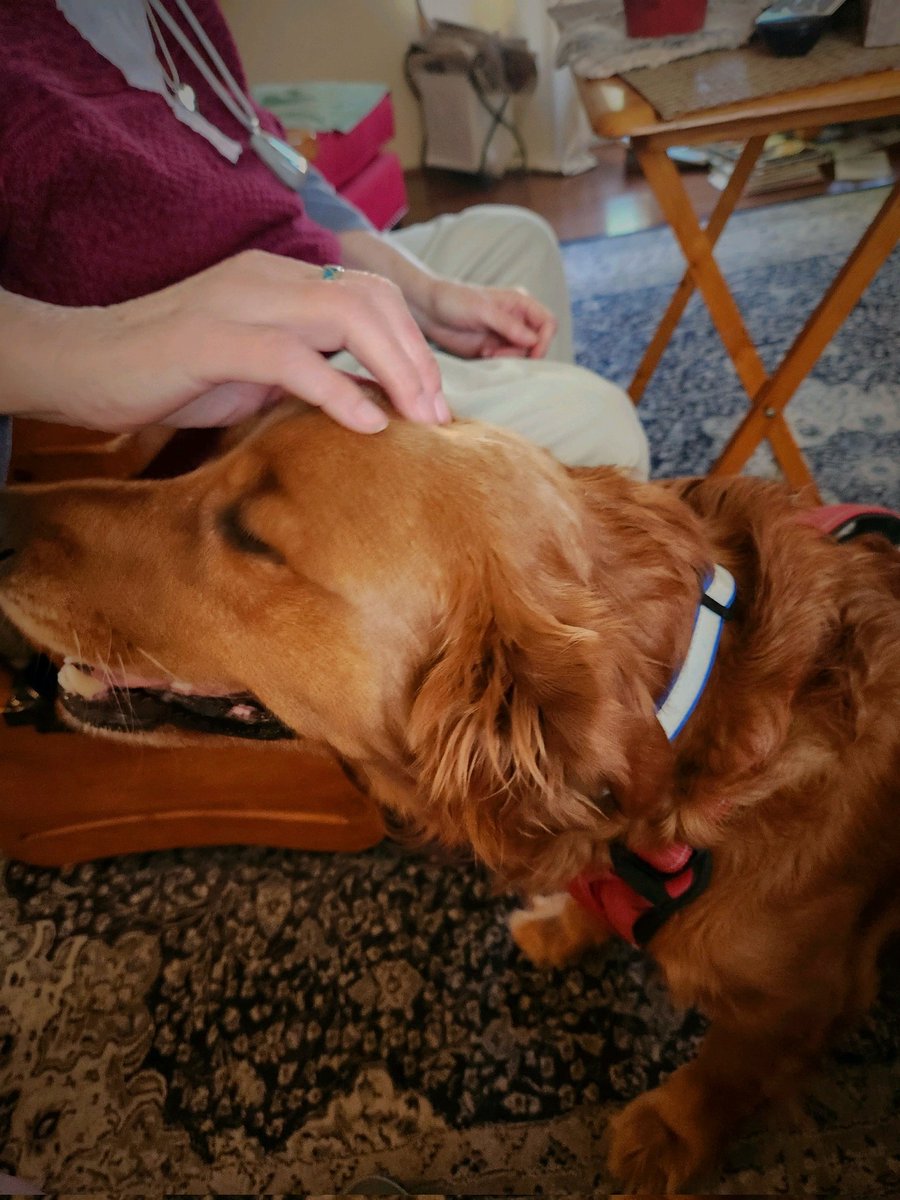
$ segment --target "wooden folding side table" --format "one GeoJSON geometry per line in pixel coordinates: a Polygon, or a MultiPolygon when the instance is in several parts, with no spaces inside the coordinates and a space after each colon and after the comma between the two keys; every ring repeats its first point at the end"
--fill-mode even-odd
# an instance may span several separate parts
{"type": "MultiPolygon", "coordinates": [[[[819,498],[812,474],[785,420],[785,407],[900,238],[900,182],[895,187],[772,376],[768,374],[712,252],[769,135],[775,132],[900,115],[900,70],[890,70],[727,105],[693,111],[668,120],[661,118],[647,100],[622,78],[577,81],[592,128],[603,138],[627,138],[689,265],[628,389],[637,404],[695,288],[700,292],[751,402],[749,410],[711,469],[712,474],[738,473],[763,438],[767,438],[788,483],[819,498]],[[744,149],[705,229],[699,223],[678,170],[666,153],[669,146],[723,140],[745,141],[744,149]]],[[[704,55],[684,60],[684,71],[696,73],[701,94],[704,55]]],[[[744,51],[733,51],[737,71],[744,51]]]]}

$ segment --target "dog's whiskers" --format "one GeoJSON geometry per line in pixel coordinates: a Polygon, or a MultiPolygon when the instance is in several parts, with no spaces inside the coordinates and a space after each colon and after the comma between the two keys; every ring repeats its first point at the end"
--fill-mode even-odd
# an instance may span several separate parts
{"type": "MultiPolygon", "coordinates": [[[[102,673],[104,681],[111,692],[122,720],[123,726],[128,729],[129,721],[122,702],[121,689],[116,686],[110,662],[113,650],[113,627],[109,622],[109,633],[107,651],[102,661],[97,664],[98,668],[102,673]]],[[[120,665],[124,671],[124,665],[119,655],[120,665]]]]}
{"type": "MultiPolygon", "coordinates": [[[[128,688],[123,687],[122,692],[123,699],[127,699],[128,709],[128,716],[130,716],[130,727],[129,732],[136,732],[137,725],[133,702],[128,688]]],[[[123,680],[127,674],[121,654],[117,652],[116,656],[118,661],[123,680]]],[[[123,719],[127,725],[128,719],[120,704],[120,711],[122,711],[123,719]]]]}
{"type": "MultiPolygon", "coordinates": [[[[121,692],[116,687],[113,681],[108,659],[112,649],[112,629],[110,626],[110,641],[107,653],[107,661],[97,664],[104,677],[104,681],[110,689],[115,700],[124,724],[128,727],[129,721],[122,704],[121,692]]],[[[72,634],[79,663],[85,664],[85,658],[77,630],[73,625],[72,634]]],[[[131,709],[131,732],[134,732],[134,712],[129,699],[129,705],[131,709]]],[[[124,666],[120,655],[117,656],[124,675],[124,666]]]]}
{"type": "Polygon", "coordinates": [[[162,664],[158,659],[139,646],[135,648],[138,654],[144,657],[166,675],[176,678],[176,673],[162,664]]]}
{"type": "Polygon", "coordinates": [[[113,630],[110,622],[108,633],[108,642],[106,654],[103,656],[103,660],[99,665],[104,675],[104,680],[108,686],[113,686],[112,674],[110,664],[110,660],[112,652],[113,636],[113,630]]]}
{"type": "Polygon", "coordinates": [[[120,689],[116,686],[108,659],[101,666],[104,675],[104,679],[111,693],[120,714],[122,718],[123,724],[127,725],[127,720],[122,703],[122,698],[120,689]]]}
{"type": "Polygon", "coordinates": [[[84,664],[84,657],[77,629],[73,625],[72,630],[72,634],[76,648],[77,657],[79,664],[84,664]]]}

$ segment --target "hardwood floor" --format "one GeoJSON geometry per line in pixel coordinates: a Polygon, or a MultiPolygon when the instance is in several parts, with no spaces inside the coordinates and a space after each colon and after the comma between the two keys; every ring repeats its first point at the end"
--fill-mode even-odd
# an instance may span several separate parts
{"type": "MultiPolygon", "coordinates": [[[[512,174],[495,183],[486,185],[469,175],[434,169],[407,172],[410,211],[404,223],[412,223],[481,203],[517,204],[539,213],[550,222],[561,240],[632,233],[662,224],[661,212],[638,168],[632,164],[622,144],[605,142],[596,149],[598,167],[581,175],[567,177],[545,174],[512,174]]],[[[814,185],[742,199],[738,207],[753,207],[781,201],[855,189],[861,185],[823,181],[814,185]]],[[[698,213],[706,219],[720,194],[707,180],[705,170],[684,170],[687,189],[698,213]]],[[[893,156],[894,176],[900,178],[900,156],[893,156]]]]}

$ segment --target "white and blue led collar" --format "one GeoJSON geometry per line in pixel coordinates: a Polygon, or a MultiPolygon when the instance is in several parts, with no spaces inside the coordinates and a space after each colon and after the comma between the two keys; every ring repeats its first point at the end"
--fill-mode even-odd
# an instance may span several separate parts
{"type": "Polygon", "coordinates": [[[683,663],[657,707],[656,716],[670,741],[676,737],[694,710],[705,688],[715,660],[724,621],[733,615],[730,610],[736,596],[736,586],[733,576],[721,565],[715,565],[705,584],[697,611],[691,640],[683,663]]]}

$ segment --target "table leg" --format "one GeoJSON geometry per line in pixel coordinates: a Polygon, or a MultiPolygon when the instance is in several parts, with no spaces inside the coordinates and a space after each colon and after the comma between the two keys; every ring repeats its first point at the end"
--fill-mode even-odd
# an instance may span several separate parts
{"type": "MultiPolygon", "coordinates": [[[[696,286],[692,272],[688,267],[636,371],[628,390],[634,404],[639,402],[647,386],[696,286]]],[[[765,144],[765,134],[749,139],[744,147],[725,188],[719,198],[704,231],[712,249],[721,234],[740,196],[765,144]]]]}
{"type": "MultiPolygon", "coordinates": [[[[713,322],[752,404],[769,378],[756,347],[747,331],[743,318],[712,252],[712,242],[700,225],[677,169],[666,153],[666,149],[655,144],[652,138],[634,138],[632,144],[641,167],[667,220],[675,235],[687,260],[689,271],[706,304],[713,322]]],[[[777,461],[786,477],[795,487],[808,486],[813,478],[780,411],[777,419],[757,437],[768,436],[777,461]]]]}
{"type": "Polygon", "coordinates": [[[769,377],[747,330],[741,313],[713,256],[710,239],[700,225],[677,169],[664,149],[647,143],[648,139],[634,138],[633,145],[636,156],[660,206],[687,260],[692,277],[703,297],[715,325],[748,395],[754,395],[769,377]]]}
{"type": "Polygon", "coordinates": [[[859,299],[900,238],[900,184],[898,182],[848,260],[805,325],[775,373],[754,398],[751,409],[732,436],[713,468],[713,474],[728,474],[740,471],[762,436],[770,436],[773,423],[781,419],[784,408],[859,299]]]}

